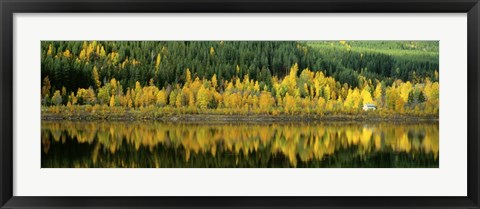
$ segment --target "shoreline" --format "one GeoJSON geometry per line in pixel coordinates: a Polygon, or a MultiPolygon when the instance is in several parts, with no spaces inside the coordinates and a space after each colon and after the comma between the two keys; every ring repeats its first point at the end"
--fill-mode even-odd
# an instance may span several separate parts
{"type": "Polygon", "coordinates": [[[57,113],[49,113],[41,112],[41,121],[58,121],[62,120],[73,121],[153,121],[176,122],[303,122],[326,121],[381,121],[386,122],[390,121],[395,122],[432,122],[439,121],[439,118],[434,116],[418,116],[405,114],[401,115],[400,114],[384,116],[377,114],[366,113],[353,115],[354,114],[320,115],[313,114],[305,115],[287,115],[247,114],[243,115],[237,114],[213,114],[209,113],[191,114],[150,114],[134,112],[118,113],[106,113],[102,114],[86,113],[71,113],[67,114],[57,113]]]}

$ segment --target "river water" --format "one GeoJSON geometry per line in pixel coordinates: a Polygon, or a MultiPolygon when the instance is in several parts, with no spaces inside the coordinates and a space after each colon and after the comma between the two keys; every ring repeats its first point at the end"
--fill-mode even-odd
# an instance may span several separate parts
{"type": "Polygon", "coordinates": [[[124,122],[92,121],[88,122],[62,121],[42,121],[41,132],[41,147],[42,151],[41,162],[42,168],[296,168],[439,168],[439,128],[438,121],[432,122],[404,123],[396,122],[268,122],[233,123],[198,122],[194,123],[180,122],[171,123],[148,121],[124,122]]]}

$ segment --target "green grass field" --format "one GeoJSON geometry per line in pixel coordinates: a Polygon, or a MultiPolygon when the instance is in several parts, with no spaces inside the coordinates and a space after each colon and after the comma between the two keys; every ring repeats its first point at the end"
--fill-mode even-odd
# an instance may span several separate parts
{"type": "Polygon", "coordinates": [[[307,41],[306,44],[311,47],[323,51],[336,51],[340,53],[354,52],[359,53],[376,53],[389,55],[401,60],[430,61],[438,62],[439,56],[439,41],[345,41],[345,44],[340,41],[307,41]]]}

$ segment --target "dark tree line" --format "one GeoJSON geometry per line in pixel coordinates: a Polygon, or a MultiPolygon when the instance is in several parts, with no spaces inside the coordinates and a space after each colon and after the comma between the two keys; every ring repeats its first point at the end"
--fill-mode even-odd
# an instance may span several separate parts
{"type": "Polygon", "coordinates": [[[270,87],[272,75],[281,78],[287,75],[293,64],[297,63],[300,69],[308,68],[313,71],[322,71],[328,76],[332,76],[342,83],[347,83],[351,86],[358,86],[359,74],[371,80],[378,80],[390,83],[397,79],[405,81],[415,81],[415,79],[428,77],[435,79],[434,73],[438,68],[438,59],[430,59],[420,56],[407,56],[401,57],[373,51],[361,53],[359,52],[333,49],[321,49],[313,48],[303,42],[287,41],[102,41],[94,42],[72,41],[42,41],[41,46],[42,55],[41,59],[42,79],[48,76],[52,84],[52,88],[58,90],[65,87],[68,92],[75,91],[79,88],[95,87],[94,68],[96,68],[100,82],[105,83],[114,78],[119,81],[123,87],[134,87],[137,80],[143,85],[148,85],[152,81],[159,88],[172,84],[185,82],[185,74],[187,67],[192,72],[192,76],[197,76],[201,78],[210,78],[215,74],[220,82],[245,75],[270,87]]]}

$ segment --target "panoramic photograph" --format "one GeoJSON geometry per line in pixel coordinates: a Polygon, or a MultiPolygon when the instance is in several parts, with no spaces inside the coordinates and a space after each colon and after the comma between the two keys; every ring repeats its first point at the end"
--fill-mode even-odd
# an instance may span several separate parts
{"type": "Polygon", "coordinates": [[[41,168],[439,168],[439,41],[330,40],[295,41],[85,41],[41,41],[41,102],[41,168]]]}

